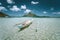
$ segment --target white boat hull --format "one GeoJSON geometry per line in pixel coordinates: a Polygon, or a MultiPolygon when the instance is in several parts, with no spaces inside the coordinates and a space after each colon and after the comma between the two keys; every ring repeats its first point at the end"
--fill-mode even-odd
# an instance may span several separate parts
{"type": "Polygon", "coordinates": [[[33,20],[28,20],[16,26],[21,30],[18,31],[20,31],[30,26],[31,25],[33,20]]]}

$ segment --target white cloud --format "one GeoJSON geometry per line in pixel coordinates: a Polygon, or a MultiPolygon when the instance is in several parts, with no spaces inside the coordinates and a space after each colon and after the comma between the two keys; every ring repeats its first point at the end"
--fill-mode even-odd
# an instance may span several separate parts
{"type": "Polygon", "coordinates": [[[0,3],[1,6],[3,4],[1,3],[0,3]]]}
{"type": "Polygon", "coordinates": [[[10,9],[10,10],[15,11],[21,11],[20,8],[19,8],[15,5],[11,8],[10,9]]]}
{"type": "Polygon", "coordinates": [[[54,8],[49,9],[52,10],[54,10],[54,8]]]}
{"type": "Polygon", "coordinates": [[[31,1],[31,4],[38,4],[40,2],[37,2],[31,1]]]}
{"type": "Polygon", "coordinates": [[[52,12],[52,14],[60,14],[60,12],[52,12]]]}
{"type": "Polygon", "coordinates": [[[21,5],[21,9],[26,9],[26,5],[21,5]]]}
{"type": "Polygon", "coordinates": [[[5,7],[1,6],[0,7],[0,11],[5,10],[3,11],[7,11],[7,9],[5,7]]]}
{"type": "Polygon", "coordinates": [[[24,13],[28,13],[32,11],[30,9],[26,9],[24,12],[24,13]]]}
{"type": "Polygon", "coordinates": [[[10,8],[12,6],[9,5],[6,7],[10,8]]]}
{"type": "Polygon", "coordinates": [[[44,11],[42,12],[45,14],[48,12],[44,11]]]}
{"type": "Polygon", "coordinates": [[[12,1],[14,0],[7,0],[7,3],[11,4],[14,3],[16,3],[12,1]]]}

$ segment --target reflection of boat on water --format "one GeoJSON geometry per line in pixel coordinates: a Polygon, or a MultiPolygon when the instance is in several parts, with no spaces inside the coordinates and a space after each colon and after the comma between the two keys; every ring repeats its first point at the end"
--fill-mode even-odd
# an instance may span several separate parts
{"type": "Polygon", "coordinates": [[[18,31],[21,31],[26,28],[30,26],[31,25],[33,20],[28,20],[24,21],[24,22],[20,24],[20,23],[15,25],[17,25],[17,26],[20,30],[18,31]]]}

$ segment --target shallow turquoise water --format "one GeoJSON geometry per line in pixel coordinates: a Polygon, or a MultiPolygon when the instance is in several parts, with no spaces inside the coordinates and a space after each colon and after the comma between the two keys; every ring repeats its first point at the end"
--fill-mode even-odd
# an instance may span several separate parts
{"type": "Polygon", "coordinates": [[[60,40],[60,18],[0,18],[0,40],[60,40]],[[13,26],[18,23],[21,23],[26,20],[30,20],[33,19],[33,23],[27,28],[20,32],[17,31],[19,30],[18,27],[13,26]]]}

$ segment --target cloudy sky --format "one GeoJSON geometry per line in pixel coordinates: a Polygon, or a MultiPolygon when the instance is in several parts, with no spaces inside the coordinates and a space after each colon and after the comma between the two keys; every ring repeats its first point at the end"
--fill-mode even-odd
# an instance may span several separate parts
{"type": "Polygon", "coordinates": [[[60,16],[60,0],[0,0],[0,10],[1,12],[5,12],[7,14],[11,16],[21,16],[27,13],[31,12],[36,14],[40,16],[46,15],[49,16],[60,16]]]}

